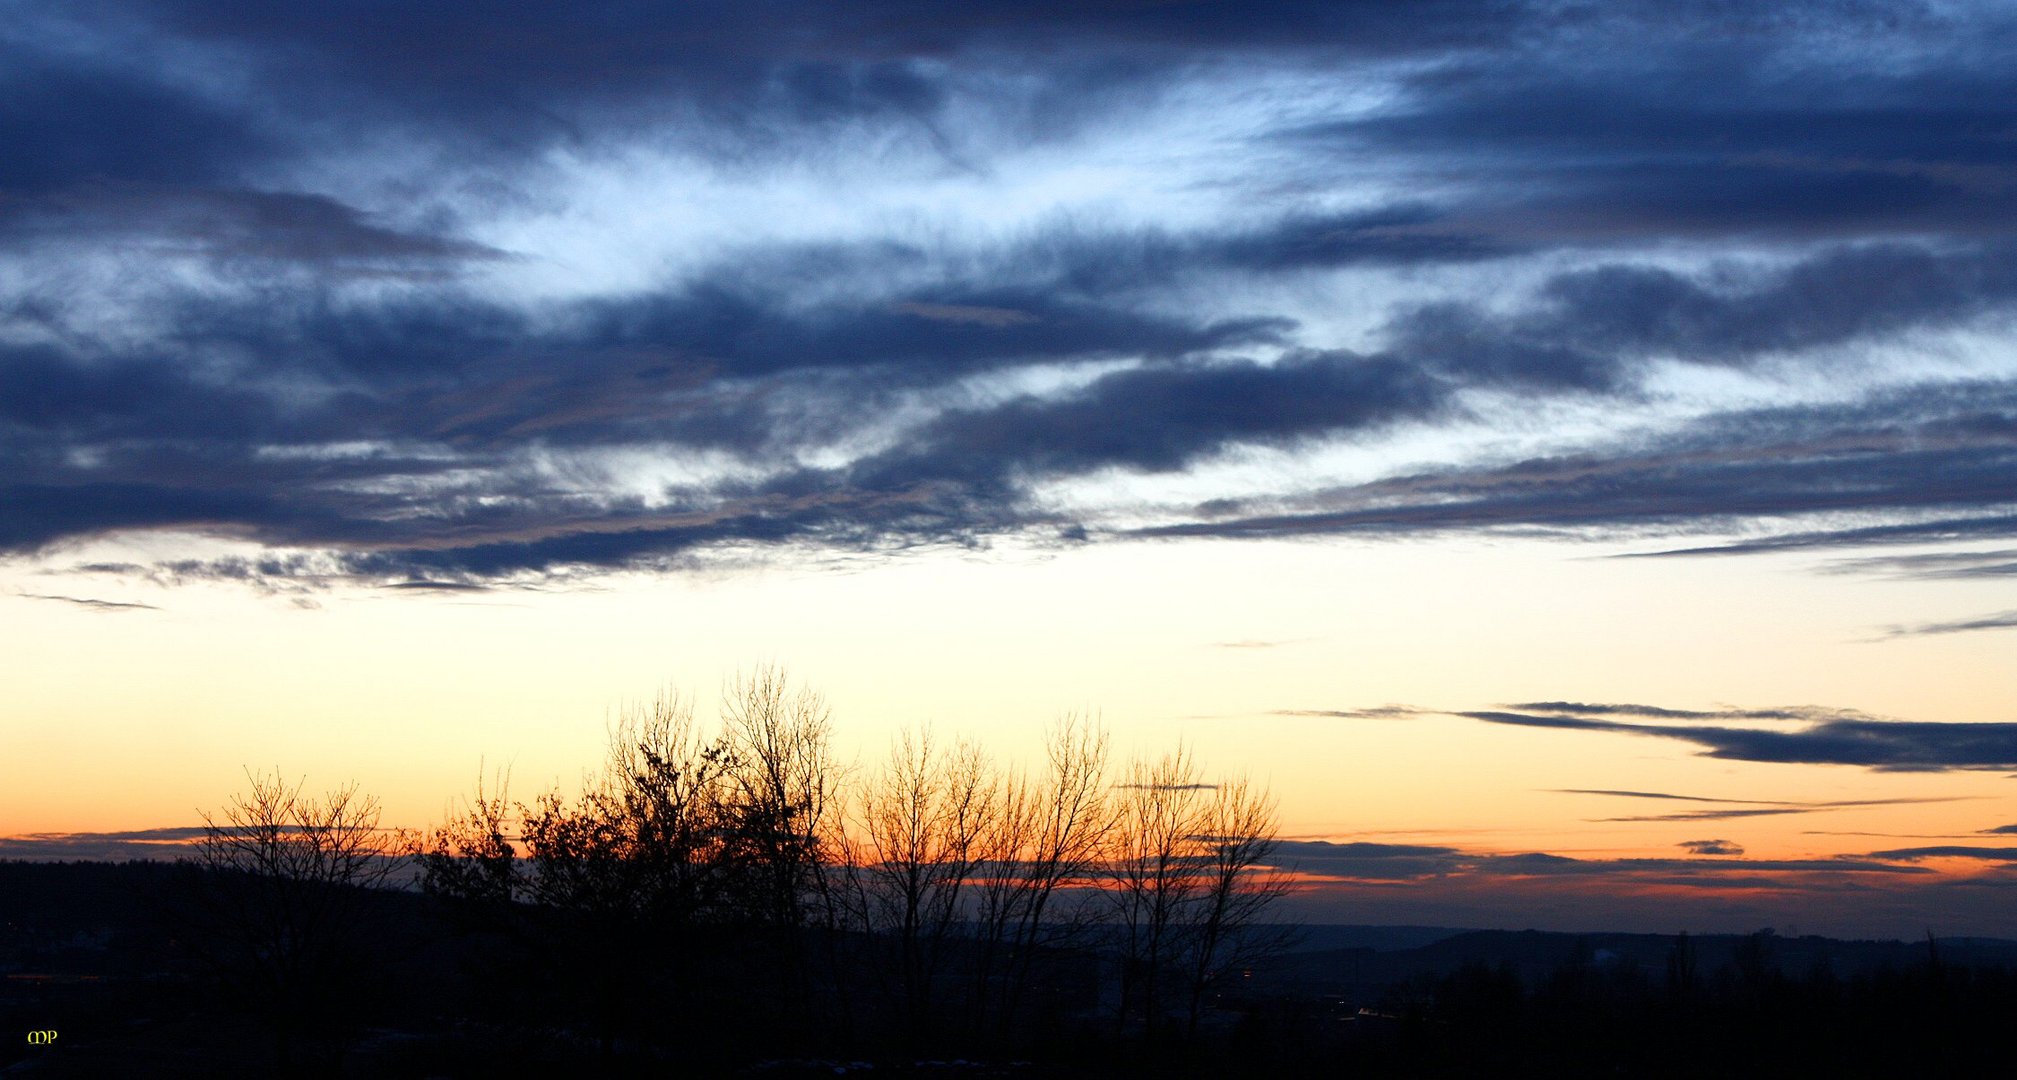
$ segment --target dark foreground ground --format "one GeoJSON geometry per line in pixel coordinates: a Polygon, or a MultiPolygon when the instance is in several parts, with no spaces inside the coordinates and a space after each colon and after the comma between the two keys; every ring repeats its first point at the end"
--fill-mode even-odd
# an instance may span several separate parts
{"type": "MultiPolygon", "coordinates": [[[[192,885],[182,870],[157,864],[0,864],[0,1073],[10,1077],[221,1076],[446,1077],[573,1075],[811,1077],[1373,1076],[1480,1077],[1520,1072],[1564,1077],[1988,1075],[2005,1071],[2017,1008],[2017,943],[1977,939],[1865,942],[1775,936],[1572,934],[1312,926],[1292,953],[1227,974],[1198,1015],[1120,1020],[1118,974],[1092,944],[1050,959],[1043,1006],[1011,1031],[953,1015],[890,1016],[869,973],[804,965],[804,980],[782,981],[783,959],[819,952],[806,942],[694,944],[674,972],[657,953],[644,981],[611,982],[594,962],[457,926],[413,893],[372,894],[368,938],[350,942],[314,987],[258,983],[200,936],[209,931],[180,904],[192,885]]],[[[832,956],[867,956],[874,943],[853,942],[832,956]]]]}

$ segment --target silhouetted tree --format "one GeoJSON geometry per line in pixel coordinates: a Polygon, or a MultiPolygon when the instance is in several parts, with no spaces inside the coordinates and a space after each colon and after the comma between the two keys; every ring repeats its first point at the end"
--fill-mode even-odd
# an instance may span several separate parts
{"type": "Polygon", "coordinates": [[[1187,750],[1133,770],[1128,785],[1108,785],[1108,739],[1097,725],[1069,715],[1050,732],[1041,773],[1001,772],[972,744],[940,745],[926,731],[899,736],[879,772],[854,778],[832,759],[830,714],[822,698],[768,667],[729,683],[716,733],[702,734],[686,704],[668,696],[612,727],[609,759],[573,798],[552,790],[526,805],[483,790],[433,836],[421,860],[423,885],[472,926],[503,927],[561,990],[549,1005],[591,1023],[607,1048],[627,1032],[665,1040],[692,1025],[749,1024],[771,1050],[822,1033],[850,1032],[860,1018],[918,1048],[964,1018],[968,1036],[1013,1037],[1035,991],[1077,993],[1055,972],[1091,963],[1092,927],[1118,918],[1129,979],[1128,1010],[1152,1026],[1186,1014],[1193,1031],[1215,979],[1266,940],[1252,931],[1283,887],[1268,865],[1274,848],[1273,803],[1245,782],[1202,784],[1187,750]]]}
{"type": "Polygon", "coordinates": [[[1287,944],[1286,928],[1266,922],[1267,909],[1290,889],[1287,877],[1270,864],[1278,845],[1275,801],[1242,777],[1219,783],[1202,812],[1192,842],[1198,850],[1201,886],[1189,918],[1191,930],[1188,982],[1188,1031],[1195,1035],[1207,991],[1228,970],[1240,968],[1281,951],[1287,944]]]}
{"type": "MultiPolygon", "coordinates": [[[[998,806],[982,839],[985,862],[978,889],[975,922],[979,932],[974,964],[976,1031],[984,1025],[990,1013],[999,1035],[1008,1036],[1023,1008],[1038,958],[1048,950],[1077,943],[1100,912],[1093,903],[1059,904],[1073,887],[1091,885],[1101,870],[1114,824],[1114,808],[1106,787],[1109,739],[1099,724],[1068,713],[1048,733],[1045,744],[1047,770],[1037,782],[1019,772],[1005,779],[999,787],[998,806]]],[[[1096,894],[1080,892],[1070,894],[1082,902],[1096,894]]]]}
{"type": "Polygon", "coordinates": [[[624,1032],[648,1023],[673,1023],[679,1015],[657,1007],[694,988],[696,926],[720,915],[724,898],[735,892],[733,759],[725,737],[703,738],[693,720],[690,704],[668,693],[646,706],[626,711],[611,729],[606,763],[574,799],[552,790],[525,805],[479,791],[464,812],[433,833],[420,860],[423,886],[467,924],[517,937],[591,1022],[606,1049],[624,1032]]]}
{"type": "Polygon", "coordinates": [[[721,730],[708,736],[695,725],[690,704],[669,693],[645,708],[627,711],[612,729],[605,766],[572,798],[556,790],[517,805],[482,793],[433,836],[421,860],[424,887],[463,913],[501,910],[507,925],[521,916],[511,906],[522,902],[536,917],[542,942],[527,944],[572,991],[565,996],[591,1021],[606,1048],[625,1032],[672,1029],[730,1012],[730,998],[754,1003],[773,1030],[805,1010],[807,966],[802,933],[824,918],[829,819],[839,772],[830,758],[828,710],[816,694],[792,688],[781,671],[769,667],[732,684],[724,694],[721,730]],[[710,966],[709,955],[733,949],[739,964],[710,966]]]}
{"type": "Polygon", "coordinates": [[[282,1065],[290,1063],[295,1036],[306,1029],[350,1019],[336,1011],[355,975],[373,899],[370,891],[392,881],[415,846],[411,833],[380,829],[380,803],[352,783],[316,797],[303,794],[303,780],[289,786],[277,771],[269,775],[247,771],[249,790],[236,795],[216,816],[203,812],[205,835],[197,844],[192,862],[204,872],[198,877],[193,941],[243,1001],[272,1023],[282,1065]]]}
{"type": "Polygon", "coordinates": [[[782,669],[771,665],[733,682],[723,696],[721,748],[725,754],[729,820],[726,825],[734,862],[743,870],[741,901],[746,915],[776,928],[806,925],[828,885],[823,870],[840,771],[832,757],[830,709],[818,694],[804,687],[793,688],[782,669]]]}
{"type": "Polygon", "coordinates": [[[1110,865],[1122,973],[1120,1021],[1137,1014],[1153,1035],[1164,1010],[1164,984],[1170,969],[1179,962],[1185,928],[1184,913],[1201,887],[1200,870],[1190,839],[1197,830],[1200,795],[1209,791],[1187,749],[1182,746],[1153,764],[1139,760],[1131,763],[1121,794],[1110,865]]]}
{"type": "Polygon", "coordinates": [[[1247,961],[1279,947],[1264,922],[1269,907],[1287,891],[1286,879],[1268,864],[1276,845],[1273,802],[1243,780],[1207,784],[1188,748],[1180,747],[1155,762],[1135,761],[1119,791],[1119,809],[1108,861],[1122,972],[1121,1023],[1136,1015],[1153,1036],[1175,1004],[1182,1002],[1188,1032],[1195,1030],[1207,987],[1230,963],[1247,961]]]}
{"type": "Polygon", "coordinates": [[[876,954],[884,957],[885,991],[897,1004],[908,1040],[914,1046],[927,1037],[945,1006],[947,951],[962,935],[965,893],[982,866],[984,838],[995,828],[1000,782],[975,745],[962,742],[948,751],[935,746],[928,731],[903,734],[893,746],[883,770],[860,788],[856,825],[860,840],[852,841],[845,863],[858,898],[853,904],[863,930],[877,941],[876,954]]]}

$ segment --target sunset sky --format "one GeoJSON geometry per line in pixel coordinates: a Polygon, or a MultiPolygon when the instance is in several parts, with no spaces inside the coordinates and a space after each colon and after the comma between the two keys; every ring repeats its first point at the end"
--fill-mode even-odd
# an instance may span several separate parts
{"type": "Polygon", "coordinates": [[[160,851],[261,769],[379,794],[388,824],[427,826],[481,774],[509,767],[516,795],[578,783],[620,710],[672,687],[709,707],[735,673],[774,662],[832,703],[843,758],[874,763],[897,731],[925,724],[1025,761],[1060,713],[1098,714],[1123,756],[1190,744],[1213,774],[1245,773],[1274,791],[1306,918],[1521,928],[2017,935],[2017,10],[2004,3],[980,3],[464,4],[0,3],[0,837],[0,858],[160,851]]]}

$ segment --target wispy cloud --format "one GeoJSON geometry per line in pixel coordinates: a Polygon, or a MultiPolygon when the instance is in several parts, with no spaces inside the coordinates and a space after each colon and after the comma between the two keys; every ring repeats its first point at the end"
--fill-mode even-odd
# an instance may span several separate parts
{"type": "Polygon", "coordinates": [[[1998,614],[1962,620],[1889,627],[1886,636],[1893,637],[1939,635],[1986,630],[2005,629],[2017,627],[2017,611],[2009,611],[1998,614]]]}
{"type": "Polygon", "coordinates": [[[1410,705],[1391,704],[1354,709],[1286,709],[1272,710],[1270,715],[1297,717],[1355,719],[1409,719],[1434,712],[1410,705]]]}
{"type": "MultiPolygon", "coordinates": [[[[1809,706],[1751,710],[1670,710],[1644,705],[1587,705],[1568,703],[1567,708],[1456,710],[1387,707],[1373,710],[1283,710],[1278,715],[1330,716],[1342,719],[1397,719],[1426,715],[1458,717],[1497,725],[1661,738],[1694,744],[1708,757],[1747,761],[1861,766],[1883,771],[1932,772],[1955,770],[2006,770],[2017,768],[2017,722],[1952,723],[1880,719],[1855,710],[1809,706]],[[1619,716],[1683,716],[1708,723],[1663,724],[1613,719],[1619,716]],[[1767,727],[1728,726],[1741,721],[1767,721],[1767,727]],[[1792,730],[1780,725],[1789,719],[1805,725],[1792,730]]],[[[1634,820],[1687,820],[1770,815],[1791,808],[1781,803],[1781,809],[1706,811],[1634,820]]],[[[1832,803],[1828,806],[1871,805],[1875,803],[1832,803]]],[[[1656,793],[1637,793],[1636,797],[1661,797],[1656,793]]]]}
{"type": "Polygon", "coordinates": [[[1719,798],[1668,793],[1627,790],[1599,789],[1551,789],[1556,793],[1657,800],[1771,806],[1798,805],[1781,801],[1750,800],[1719,798]]]}
{"type": "MultiPolygon", "coordinates": [[[[1916,876],[1931,872],[1909,864],[1909,858],[1879,852],[1870,856],[1812,859],[1743,859],[1740,852],[1693,852],[1710,858],[1581,858],[1539,851],[1505,853],[1471,850],[1448,846],[1307,840],[1282,842],[1279,861],[1304,875],[1380,881],[1429,880],[1441,878],[1508,879],[1561,878],[1611,879],[1621,884],[1638,881],[1705,889],[1764,874],[1780,874],[1916,876]]],[[[1693,851],[1693,843],[1725,844],[1729,841],[1703,841],[1680,845],[1693,851]]]]}
{"type": "Polygon", "coordinates": [[[1827,572],[1867,574],[1919,580],[1971,580],[2017,576],[2017,550],[2001,549],[1992,551],[1930,552],[1836,560],[1823,568],[1827,572]]]}
{"type": "Polygon", "coordinates": [[[1589,819],[1600,822],[1627,823],[1723,820],[1778,816],[1813,812],[1811,808],[1789,807],[1771,808],[1742,808],[1690,811],[1656,815],[1632,815],[1589,819]]]}
{"type": "Polygon", "coordinates": [[[1890,771],[2000,770],[2017,767],[2017,723],[1946,723],[1879,720],[1852,713],[1816,720],[1796,731],[1715,726],[1635,724],[1573,716],[1489,710],[1457,711],[1449,714],[1495,724],[1628,734],[1677,740],[1701,746],[1708,757],[1765,762],[1855,765],[1890,771]]]}
{"type": "Polygon", "coordinates": [[[138,602],[111,601],[93,598],[83,598],[64,595],[48,594],[18,593],[22,598],[63,602],[97,611],[110,612],[141,610],[160,610],[157,605],[138,602]]]}
{"type": "Polygon", "coordinates": [[[1949,796],[1810,801],[1722,799],[1651,792],[1590,789],[1557,789],[1560,793],[1668,801],[1672,800],[1726,804],[1720,808],[1683,811],[1665,814],[1624,816],[1591,819],[1602,822],[1659,822],[1736,819],[1810,813],[1875,806],[1918,805],[1968,800],[1973,797],[1949,796]]]}

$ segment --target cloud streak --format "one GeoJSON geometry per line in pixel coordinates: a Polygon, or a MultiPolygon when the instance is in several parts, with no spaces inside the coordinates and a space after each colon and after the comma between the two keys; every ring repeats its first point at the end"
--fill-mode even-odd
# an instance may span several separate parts
{"type": "Polygon", "coordinates": [[[23,598],[63,602],[101,612],[119,612],[141,610],[160,610],[157,605],[135,602],[111,601],[93,598],[83,598],[64,595],[20,593],[23,598]]]}
{"type": "Polygon", "coordinates": [[[1901,637],[1939,635],[2017,627],[2017,610],[1971,619],[1891,627],[1886,634],[1890,637],[1901,637]]]}
{"type": "MultiPolygon", "coordinates": [[[[1564,708],[1550,709],[1547,703],[1534,703],[1525,709],[1441,710],[1393,706],[1377,710],[1290,710],[1280,714],[1356,719],[1449,716],[1504,726],[1651,737],[1693,744],[1707,757],[1741,761],[1858,766],[1880,771],[1937,772],[1960,770],[2009,770],[2017,767],[2017,723],[1989,722],[1953,723],[1878,719],[1857,711],[1809,706],[1760,710],[1671,710],[1656,706],[1564,704],[1564,708]],[[1775,724],[1797,716],[1799,728],[1729,726],[1729,722],[1762,720],[1775,724]],[[1680,724],[1639,722],[1639,716],[1683,716],[1710,722],[1680,724]]],[[[1886,804],[1891,800],[1855,800],[1812,803],[1770,803],[1747,809],[1689,811],[1674,815],[1607,820],[1699,820],[1804,812],[1811,809],[1886,804]]],[[[1652,792],[1573,789],[1567,793],[1635,798],[1744,803],[1652,792]]]]}

